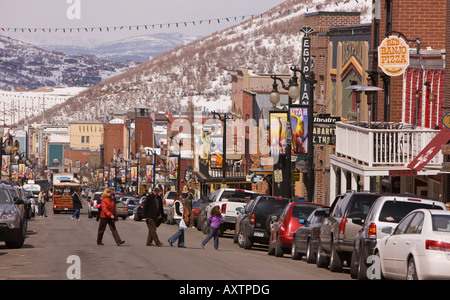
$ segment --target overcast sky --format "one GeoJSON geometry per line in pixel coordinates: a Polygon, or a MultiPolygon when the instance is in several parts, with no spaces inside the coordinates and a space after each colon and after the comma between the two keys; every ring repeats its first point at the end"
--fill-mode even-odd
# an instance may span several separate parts
{"type": "Polygon", "coordinates": [[[283,0],[143,0],[19,0],[0,0],[0,28],[18,28],[15,33],[13,29],[6,31],[0,30],[0,34],[28,42],[55,44],[86,43],[90,45],[137,35],[165,32],[177,32],[189,35],[203,36],[239,23],[242,19],[235,21],[233,17],[262,13],[285,1],[283,0]],[[63,33],[62,28],[88,28],[88,33],[83,29],[80,33],[76,31],[63,33]],[[136,29],[136,25],[152,25],[156,23],[155,29],[149,26],[147,30],[142,26],[136,29]],[[218,25],[217,18],[231,18],[229,22],[222,20],[218,25]],[[211,19],[211,25],[208,20],[200,25],[198,21],[211,19]],[[46,28],[45,33],[40,29],[34,32],[34,28],[46,28]],[[179,22],[179,27],[175,27],[175,22],[179,22]],[[110,28],[110,32],[106,32],[106,26],[110,28]],[[116,32],[112,29],[115,25],[117,27],[116,32]],[[159,24],[163,24],[163,29],[159,28],[159,24]],[[195,27],[191,21],[196,21],[195,27]],[[167,23],[172,23],[169,29],[167,23]],[[97,28],[102,26],[102,32],[97,28]],[[117,29],[122,26],[126,26],[122,29],[117,29]],[[131,31],[128,26],[133,26],[131,31]],[[54,28],[59,28],[55,33],[54,28]],[[30,27],[32,32],[27,31],[30,27]],[[187,21],[187,26],[183,23],[187,21]],[[21,28],[25,28],[24,33],[21,28]],[[51,28],[51,32],[47,31],[51,28]]]}

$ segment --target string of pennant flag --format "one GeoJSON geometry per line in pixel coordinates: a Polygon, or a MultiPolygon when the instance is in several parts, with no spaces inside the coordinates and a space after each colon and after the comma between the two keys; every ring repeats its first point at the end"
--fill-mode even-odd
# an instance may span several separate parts
{"type": "MultiPolygon", "coordinates": [[[[139,92],[139,94],[143,96],[156,97],[162,96],[177,97],[190,97],[199,96],[210,97],[223,95],[228,96],[239,94],[245,91],[242,89],[229,90],[217,91],[207,91],[203,92],[187,91],[176,92],[162,91],[154,91],[156,90],[146,91],[141,89],[133,88],[124,88],[117,86],[113,87],[107,87],[107,90],[111,91],[115,91],[117,93],[122,91],[133,92],[139,92]]],[[[62,99],[63,101],[68,100],[70,96],[65,97],[57,96],[48,96],[43,94],[39,95],[35,95],[23,94],[15,92],[0,92],[0,99],[18,100],[22,99],[27,100],[35,99],[40,100],[62,99]]],[[[249,90],[256,92],[270,92],[273,86],[267,85],[268,86],[253,87],[249,90]]]]}
{"type": "Polygon", "coordinates": [[[343,4],[347,4],[352,2],[357,3],[367,2],[369,0],[344,0],[342,1],[338,1],[330,4],[312,5],[301,8],[297,7],[292,9],[279,10],[279,11],[245,15],[231,17],[215,18],[210,18],[194,21],[169,22],[165,23],[134,25],[110,26],[80,27],[49,27],[43,28],[21,27],[10,27],[4,26],[0,27],[2,32],[31,32],[29,33],[38,32],[49,32],[47,33],[58,32],[68,33],[77,32],[107,32],[125,30],[138,30],[142,28],[146,30],[151,29],[174,28],[193,26],[205,24],[221,23],[222,22],[241,21],[251,19],[260,19],[284,14],[289,15],[293,13],[307,13],[317,11],[329,5],[339,6],[343,4]]]}

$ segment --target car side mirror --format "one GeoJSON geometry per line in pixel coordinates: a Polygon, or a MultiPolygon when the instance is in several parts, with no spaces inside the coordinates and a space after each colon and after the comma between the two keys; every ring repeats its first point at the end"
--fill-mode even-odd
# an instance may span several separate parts
{"type": "Polygon", "coordinates": [[[299,218],[298,221],[299,224],[304,224],[305,225],[307,223],[306,220],[307,219],[299,218]]]}
{"type": "Polygon", "coordinates": [[[16,205],[23,205],[24,203],[23,199],[19,199],[18,197],[14,197],[14,201],[16,205]]]}

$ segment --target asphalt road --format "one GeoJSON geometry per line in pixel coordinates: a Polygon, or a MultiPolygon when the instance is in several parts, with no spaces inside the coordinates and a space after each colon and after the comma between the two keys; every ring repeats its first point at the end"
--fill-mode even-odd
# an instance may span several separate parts
{"type": "MultiPolygon", "coordinates": [[[[157,230],[164,247],[146,247],[147,228],[145,222],[137,222],[132,219],[119,220],[116,224],[119,233],[125,244],[117,247],[108,229],[103,238],[104,246],[97,246],[96,241],[98,222],[87,217],[87,209],[83,208],[80,222],[70,220],[70,214],[55,215],[50,211],[45,219],[36,217],[29,220],[27,236],[24,246],[20,249],[7,249],[1,241],[0,246],[0,280],[19,280],[23,279],[50,280],[84,279],[121,280],[143,279],[148,280],[301,280],[345,280],[350,278],[347,270],[341,273],[333,273],[326,269],[320,269],[303,261],[292,261],[289,255],[279,258],[267,255],[267,247],[256,247],[250,250],[241,249],[232,241],[232,234],[220,238],[220,250],[214,250],[212,240],[202,249],[199,244],[206,236],[200,231],[190,228],[185,231],[186,248],[171,247],[166,240],[177,230],[175,225],[162,224],[157,230]]],[[[86,202],[82,203],[86,207],[86,202]]]]}

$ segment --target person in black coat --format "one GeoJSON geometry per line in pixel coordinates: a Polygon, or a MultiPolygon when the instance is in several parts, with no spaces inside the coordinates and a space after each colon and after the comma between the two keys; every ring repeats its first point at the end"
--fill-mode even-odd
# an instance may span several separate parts
{"type": "Polygon", "coordinates": [[[144,203],[143,210],[143,218],[146,219],[146,223],[148,228],[147,246],[153,246],[153,241],[155,242],[156,246],[160,246],[164,245],[160,242],[156,230],[159,224],[158,220],[162,217],[163,211],[162,200],[158,194],[159,190],[156,188],[154,188],[152,193],[147,196],[144,203]]]}
{"type": "Polygon", "coordinates": [[[72,196],[72,200],[73,204],[74,212],[71,217],[72,221],[73,220],[76,218],[77,221],[80,221],[80,211],[82,208],[82,204],[80,200],[80,198],[76,190],[75,190],[72,196]]]}

